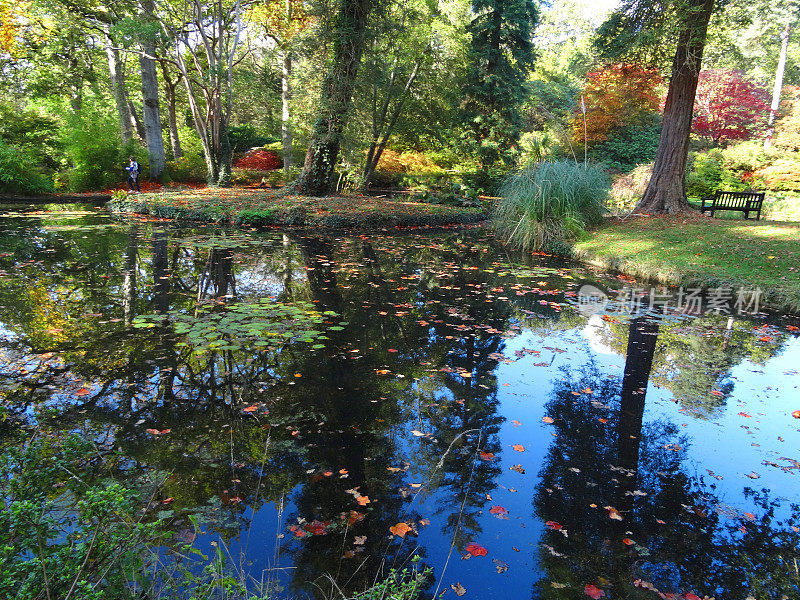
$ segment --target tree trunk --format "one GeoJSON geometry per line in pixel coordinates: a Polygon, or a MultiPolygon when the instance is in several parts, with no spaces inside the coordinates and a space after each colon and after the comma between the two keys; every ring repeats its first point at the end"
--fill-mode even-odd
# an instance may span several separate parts
{"type": "Polygon", "coordinates": [[[123,146],[127,144],[131,141],[133,134],[128,106],[127,105],[124,83],[124,75],[122,69],[122,65],[118,50],[114,49],[112,41],[108,39],[106,45],[106,52],[108,60],[111,90],[114,98],[117,110],[120,128],[120,135],[123,146]]]}
{"type": "MultiPolygon", "coordinates": [[[[148,37],[141,42],[142,55],[139,56],[142,84],[143,117],[145,129],[145,137],[148,151],[150,181],[162,181],[165,165],[165,155],[161,125],[157,75],[156,71],[155,52],[155,44],[154,39],[148,37]]],[[[154,21],[154,5],[153,0],[143,0],[141,5],[143,18],[148,21],[154,21]]]]}
{"type": "Polygon", "coordinates": [[[714,6],[714,0],[690,0],[683,17],[682,30],[679,37],[667,96],[664,108],[661,133],[652,175],[644,194],[635,209],[638,213],[677,213],[690,210],[686,195],[685,176],[694,103],[709,20],[714,6]]]}
{"type": "Polygon", "coordinates": [[[176,95],[176,88],[179,81],[173,81],[169,78],[168,69],[165,63],[161,63],[165,92],[165,96],[167,100],[168,116],[168,126],[171,150],[174,159],[177,160],[183,156],[183,152],[180,143],[177,124],[176,95]]]}
{"type": "Polygon", "coordinates": [[[787,58],[790,33],[790,24],[787,22],[781,34],[781,48],[775,78],[768,122],[768,129],[764,144],[764,148],[770,148],[774,132],[774,125],[779,107],[787,58]]]}
{"type": "Polygon", "coordinates": [[[146,133],[144,125],[138,115],[135,107],[129,98],[126,97],[126,101],[128,108],[128,117],[137,137],[141,141],[146,141],[146,133]]]}
{"type": "Polygon", "coordinates": [[[292,165],[292,134],[289,121],[290,117],[290,109],[291,93],[290,80],[292,69],[292,62],[291,55],[288,49],[284,49],[282,59],[282,83],[281,88],[282,92],[281,96],[282,104],[282,127],[281,131],[282,135],[283,163],[284,174],[287,176],[292,165]]]}
{"type": "Polygon", "coordinates": [[[324,195],[329,194],[342,139],[342,134],[351,103],[353,88],[364,47],[364,36],[368,15],[372,7],[372,0],[341,0],[341,5],[335,20],[334,30],[333,63],[323,82],[317,120],[314,127],[311,141],[306,156],[304,166],[296,187],[298,192],[308,195],[324,195]]]}

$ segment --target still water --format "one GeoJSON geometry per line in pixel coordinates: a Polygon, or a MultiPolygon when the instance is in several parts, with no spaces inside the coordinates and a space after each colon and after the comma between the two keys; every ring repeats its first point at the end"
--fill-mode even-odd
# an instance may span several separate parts
{"type": "Polygon", "coordinates": [[[313,598],[358,593],[393,568],[408,568],[414,555],[433,572],[425,597],[582,599],[601,591],[609,598],[799,598],[800,422],[791,413],[800,409],[800,344],[797,317],[755,311],[754,299],[732,291],[729,303],[708,304],[677,312],[684,290],[655,290],[662,301],[645,314],[650,286],[543,256],[518,255],[502,247],[482,228],[328,236],[307,232],[235,232],[178,228],[154,221],[113,222],[102,208],[74,206],[4,210],[0,222],[0,388],[4,405],[31,427],[46,426],[79,433],[124,456],[125,472],[149,473],[163,482],[153,503],[183,539],[206,553],[220,547],[238,569],[268,586],[278,597],[313,598]],[[143,315],[177,313],[195,317],[197,304],[216,310],[265,300],[309,305],[326,316],[321,331],[327,339],[232,343],[202,354],[167,322],[136,328],[143,315]],[[603,291],[611,301],[587,308],[579,302],[587,284],[603,291]]]}

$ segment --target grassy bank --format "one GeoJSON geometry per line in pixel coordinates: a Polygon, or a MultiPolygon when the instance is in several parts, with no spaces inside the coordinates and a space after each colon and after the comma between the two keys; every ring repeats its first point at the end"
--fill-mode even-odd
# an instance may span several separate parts
{"type": "Polygon", "coordinates": [[[480,221],[486,218],[486,211],[479,208],[454,207],[393,199],[354,195],[317,198],[304,197],[280,191],[239,188],[206,188],[174,192],[129,195],[126,199],[110,201],[109,206],[117,214],[140,214],[186,221],[223,223],[244,226],[280,226],[340,228],[366,228],[400,226],[439,226],[480,221]]]}
{"type": "Polygon", "coordinates": [[[572,246],[576,258],[630,275],[666,283],[685,286],[761,288],[765,294],[761,297],[774,306],[797,313],[800,309],[800,224],[759,221],[735,221],[694,216],[690,217],[638,217],[623,221],[611,220],[591,231],[572,246]]]}

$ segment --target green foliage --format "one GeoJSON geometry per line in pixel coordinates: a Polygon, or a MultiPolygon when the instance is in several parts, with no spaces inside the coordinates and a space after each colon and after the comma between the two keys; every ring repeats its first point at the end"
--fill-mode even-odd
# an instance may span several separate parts
{"type": "Polygon", "coordinates": [[[53,188],[52,181],[40,171],[38,162],[35,157],[25,150],[14,146],[8,145],[0,138],[0,191],[12,194],[32,194],[52,192],[53,188]]]}
{"type": "Polygon", "coordinates": [[[104,462],[92,443],[75,434],[60,440],[45,437],[18,444],[8,444],[0,458],[0,489],[4,502],[0,517],[0,591],[1,597],[36,598],[46,591],[47,597],[109,600],[127,597],[128,573],[142,573],[144,561],[143,543],[156,543],[160,537],[156,525],[144,523],[141,518],[139,497],[133,491],[105,478],[104,462]]]}
{"type": "Polygon", "coordinates": [[[264,135],[251,124],[245,124],[228,127],[228,136],[233,152],[244,152],[252,148],[259,147],[274,143],[277,139],[273,136],[264,135]]]}
{"type": "Polygon", "coordinates": [[[643,125],[633,125],[616,129],[610,133],[608,139],[595,145],[590,152],[593,159],[606,164],[609,168],[623,172],[628,172],[643,164],[652,162],[654,160],[659,141],[661,126],[658,115],[653,115],[650,123],[643,125]]]}
{"type": "Polygon", "coordinates": [[[119,126],[112,111],[103,111],[101,106],[94,106],[71,118],[64,133],[65,150],[72,167],[57,175],[57,184],[66,186],[70,191],[81,192],[108,188],[125,179],[127,174],[124,169],[128,162],[128,155],[133,154],[146,173],[146,152],[132,144],[128,147],[122,147],[119,138],[119,126]]]}
{"type": "Polygon", "coordinates": [[[353,597],[352,600],[414,600],[419,597],[427,582],[432,577],[433,571],[429,568],[421,572],[417,568],[419,561],[419,556],[415,556],[411,559],[414,564],[413,570],[405,569],[399,572],[392,568],[388,577],[367,590],[353,597]]]}
{"type": "Polygon", "coordinates": [[[587,227],[602,221],[603,203],[609,188],[608,174],[599,167],[592,165],[586,167],[567,160],[529,164],[520,172],[507,178],[501,189],[502,199],[495,209],[494,224],[498,233],[510,243],[526,250],[538,250],[577,236],[587,227]]]}
{"type": "Polygon", "coordinates": [[[36,166],[52,171],[60,167],[63,156],[62,144],[58,138],[59,124],[57,120],[50,116],[44,111],[32,108],[26,108],[10,103],[0,102],[0,137],[5,144],[18,148],[34,159],[36,166]]]}
{"type": "Polygon", "coordinates": [[[469,27],[472,38],[469,56],[466,96],[462,118],[467,130],[465,141],[471,152],[479,158],[485,179],[492,177],[488,170],[499,161],[509,165],[513,160],[522,125],[520,108],[524,100],[524,86],[527,70],[533,66],[534,54],[531,36],[538,20],[538,11],[532,0],[473,0],[474,17],[469,27]]]}
{"type": "MultiPolygon", "coordinates": [[[[259,302],[231,304],[220,310],[214,311],[207,307],[199,307],[194,315],[172,310],[170,313],[139,316],[134,320],[134,328],[153,328],[172,323],[175,334],[186,337],[176,345],[190,347],[193,354],[202,354],[217,350],[228,351],[237,350],[264,351],[293,342],[313,343],[315,348],[323,346],[316,341],[327,339],[316,327],[335,314],[331,311],[317,312],[312,303],[300,302],[293,304],[285,304],[262,298],[259,302]]],[[[330,331],[342,329],[340,324],[329,326],[330,331]]]]}
{"type": "Polygon", "coordinates": [[[278,217],[275,209],[268,208],[266,209],[246,209],[239,212],[236,218],[236,222],[241,225],[258,226],[274,225],[278,223],[278,217]]]}
{"type": "Polygon", "coordinates": [[[735,191],[762,190],[767,186],[763,173],[771,162],[771,157],[765,152],[760,142],[746,142],[723,149],[710,149],[690,156],[690,165],[687,175],[687,194],[692,197],[700,197],[713,194],[717,189],[735,191]]]}

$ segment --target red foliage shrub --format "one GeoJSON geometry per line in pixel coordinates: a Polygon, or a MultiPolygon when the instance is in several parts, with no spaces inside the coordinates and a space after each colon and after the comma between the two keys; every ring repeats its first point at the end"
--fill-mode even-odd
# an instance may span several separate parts
{"type": "Polygon", "coordinates": [[[712,69],[700,72],[695,102],[692,132],[706,138],[716,145],[735,140],[746,140],[765,131],[769,107],[769,96],[766,90],[746,80],[738,71],[719,69],[712,69]]]}
{"type": "Polygon", "coordinates": [[[282,164],[280,157],[274,152],[267,150],[259,149],[255,149],[248,152],[233,165],[238,168],[266,171],[280,168],[282,164]]]}

